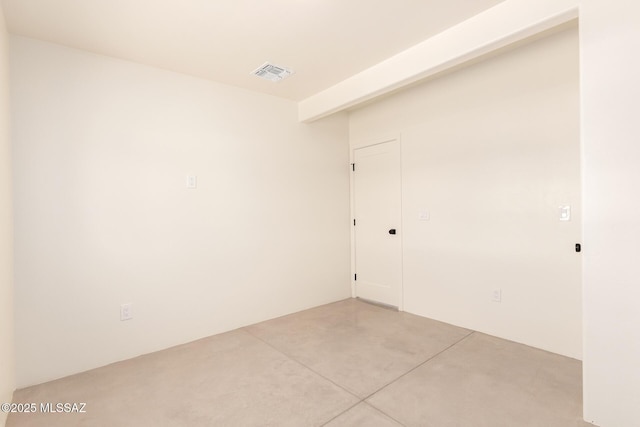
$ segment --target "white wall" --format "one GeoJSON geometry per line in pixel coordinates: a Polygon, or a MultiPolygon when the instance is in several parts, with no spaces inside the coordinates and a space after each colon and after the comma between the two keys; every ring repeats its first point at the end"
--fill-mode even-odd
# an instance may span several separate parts
{"type": "Polygon", "coordinates": [[[580,241],[581,223],[579,125],[578,36],[576,26],[402,92],[352,112],[350,118],[350,138],[352,144],[400,133],[402,147],[404,310],[488,333],[576,358],[581,358],[581,255],[574,253],[574,244],[580,241]],[[558,206],[569,203],[573,210],[573,221],[560,223],[558,206]],[[420,208],[429,209],[431,218],[428,222],[417,221],[420,208]],[[491,302],[493,289],[502,289],[502,303],[491,302]]]}
{"type": "Polygon", "coordinates": [[[584,277],[585,340],[584,355],[584,400],[585,419],[606,427],[630,427],[640,425],[640,280],[640,199],[637,194],[640,183],[640,143],[638,126],[640,90],[640,60],[637,54],[640,50],[640,3],[629,0],[614,0],[610,1],[582,0],[581,5],[581,81],[584,178],[584,236],[585,244],[584,277]]]}
{"type": "Polygon", "coordinates": [[[311,121],[343,109],[353,107],[387,94],[413,83],[418,82],[452,68],[481,58],[492,52],[527,39],[541,32],[575,20],[578,16],[578,0],[503,0],[494,6],[358,73],[326,89],[299,102],[299,116],[302,121],[311,121]]]}
{"type": "Polygon", "coordinates": [[[346,113],[309,125],[297,123],[296,103],[144,66],[14,36],[11,40],[14,145],[16,318],[17,326],[17,383],[22,387],[321,304],[349,297],[348,124],[346,113]],[[119,321],[119,304],[133,302],[134,320],[119,321]],[[184,188],[187,174],[198,175],[198,190],[184,188]]]}
{"type": "MultiPolygon", "coordinates": [[[[11,166],[9,121],[9,62],[8,39],[2,7],[0,4],[0,402],[10,402],[15,388],[14,359],[13,276],[12,208],[11,185],[11,166]]],[[[0,412],[0,425],[4,425],[7,414],[0,412]]]]}

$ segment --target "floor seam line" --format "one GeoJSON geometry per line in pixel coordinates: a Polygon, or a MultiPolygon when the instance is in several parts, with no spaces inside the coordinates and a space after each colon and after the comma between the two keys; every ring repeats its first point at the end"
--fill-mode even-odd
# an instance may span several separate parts
{"type": "Polygon", "coordinates": [[[325,426],[334,420],[362,403],[363,403],[363,401],[359,401],[354,404],[325,422],[326,423],[321,424],[321,427],[325,426]]]}
{"type": "Polygon", "coordinates": [[[334,381],[332,379],[328,378],[295,358],[262,338],[254,334],[248,330],[245,331],[250,334],[250,335],[264,343],[270,347],[296,363],[312,372],[317,375],[333,384],[359,400],[356,405],[364,401],[367,398],[362,398],[334,381]]]}
{"type": "Polygon", "coordinates": [[[361,402],[367,405],[386,416],[399,424],[400,426],[405,427],[406,427],[406,424],[403,423],[398,420],[394,417],[388,414],[379,408],[368,402],[365,401],[361,402]]]}
{"type": "Polygon", "coordinates": [[[475,331],[469,331],[471,332],[461,338],[457,341],[435,354],[408,371],[386,384],[363,399],[365,401],[370,398],[377,393],[383,390],[400,379],[404,377],[427,363],[431,361],[442,354],[460,343],[475,333],[475,331]]]}

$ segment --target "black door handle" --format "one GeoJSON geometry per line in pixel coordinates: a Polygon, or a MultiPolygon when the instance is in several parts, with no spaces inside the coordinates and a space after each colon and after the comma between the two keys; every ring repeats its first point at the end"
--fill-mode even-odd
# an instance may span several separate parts
{"type": "Polygon", "coordinates": [[[389,232],[389,234],[395,235],[396,233],[396,229],[390,229],[389,232]]]}

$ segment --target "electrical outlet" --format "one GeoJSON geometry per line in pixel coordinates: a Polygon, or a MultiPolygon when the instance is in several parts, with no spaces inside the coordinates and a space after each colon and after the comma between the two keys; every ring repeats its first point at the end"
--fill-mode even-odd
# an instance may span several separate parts
{"type": "Polygon", "coordinates": [[[125,303],[127,304],[122,304],[120,308],[120,320],[122,321],[129,320],[133,318],[132,308],[132,304],[130,303],[125,303]]]}
{"type": "Polygon", "coordinates": [[[189,189],[196,189],[197,187],[197,176],[193,175],[188,175],[186,181],[186,187],[189,189]]]}
{"type": "Polygon", "coordinates": [[[492,293],[492,301],[495,302],[501,302],[501,289],[494,289],[492,293]]]}

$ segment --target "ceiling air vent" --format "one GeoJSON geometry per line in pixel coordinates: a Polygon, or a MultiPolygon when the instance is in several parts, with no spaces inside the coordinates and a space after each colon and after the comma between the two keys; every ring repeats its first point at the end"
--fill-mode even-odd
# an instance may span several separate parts
{"type": "Polygon", "coordinates": [[[287,77],[293,73],[293,71],[284,67],[274,65],[267,62],[252,72],[252,74],[262,78],[270,81],[275,82],[279,81],[287,77]]]}

